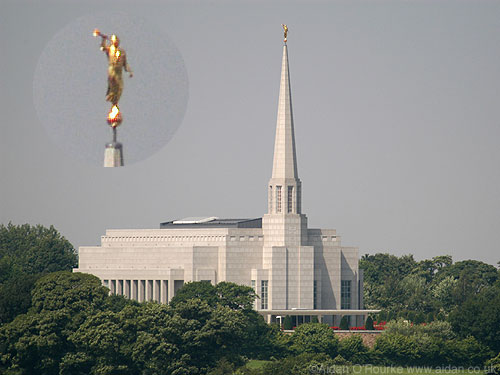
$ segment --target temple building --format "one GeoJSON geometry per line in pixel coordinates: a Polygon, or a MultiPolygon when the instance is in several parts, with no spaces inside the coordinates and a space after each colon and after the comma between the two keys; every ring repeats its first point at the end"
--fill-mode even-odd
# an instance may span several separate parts
{"type": "Polygon", "coordinates": [[[298,174],[287,45],[284,43],[272,174],[268,184],[268,211],[262,218],[240,219],[220,219],[216,217],[189,218],[161,223],[159,229],[131,229],[109,230],[101,238],[101,246],[79,248],[79,267],[73,271],[96,275],[110,291],[139,301],[154,300],[166,304],[187,281],[208,281],[214,284],[223,281],[252,286],[259,297],[255,302],[255,308],[269,321],[275,321],[286,315],[292,315],[295,324],[309,321],[313,315],[332,325],[338,325],[342,315],[350,316],[350,325],[361,325],[369,310],[363,310],[363,276],[358,267],[359,256],[357,247],[345,247],[334,229],[310,229],[301,202],[301,183],[298,174]]]}

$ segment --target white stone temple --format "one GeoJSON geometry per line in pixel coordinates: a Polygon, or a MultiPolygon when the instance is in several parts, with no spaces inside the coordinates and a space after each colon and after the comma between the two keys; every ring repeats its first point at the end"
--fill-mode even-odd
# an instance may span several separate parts
{"type": "Polygon", "coordinates": [[[272,174],[268,186],[268,211],[262,218],[248,219],[190,218],[162,223],[159,229],[135,229],[107,230],[101,241],[101,246],[79,248],[79,267],[73,271],[96,275],[110,291],[139,301],[154,300],[166,304],[186,281],[208,281],[214,284],[224,281],[251,286],[259,296],[254,307],[271,322],[291,314],[295,324],[306,322],[314,315],[331,325],[338,325],[342,315],[350,316],[351,325],[361,325],[369,310],[363,310],[363,278],[358,266],[359,255],[357,247],[344,247],[334,229],[309,229],[306,215],[302,212],[301,197],[301,183],[298,174],[287,47],[284,43],[272,174]]]}

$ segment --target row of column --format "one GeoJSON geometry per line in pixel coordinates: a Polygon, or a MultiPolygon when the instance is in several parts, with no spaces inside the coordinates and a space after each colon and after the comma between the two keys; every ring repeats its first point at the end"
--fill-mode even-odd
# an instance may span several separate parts
{"type": "Polygon", "coordinates": [[[168,303],[169,299],[168,288],[168,280],[103,280],[103,284],[110,289],[111,294],[121,295],[139,302],[152,301],[156,301],[162,303],[168,303]]]}

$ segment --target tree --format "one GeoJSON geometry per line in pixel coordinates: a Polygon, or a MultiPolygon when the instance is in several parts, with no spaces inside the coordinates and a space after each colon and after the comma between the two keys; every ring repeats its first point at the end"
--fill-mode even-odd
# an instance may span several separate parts
{"type": "Polygon", "coordinates": [[[219,282],[215,287],[216,292],[219,298],[219,302],[224,306],[226,306],[234,310],[249,310],[253,309],[253,304],[257,296],[254,290],[250,287],[229,282],[219,282]]]}
{"type": "MultiPolygon", "coordinates": [[[[79,328],[91,314],[98,312],[103,306],[108,293],[107,289],[101,286],[100,280],[92,275],[62,271],[49,274],[41,278],[36,282],[32,292],[32,306],[27,314],[18,315],[13,321],[0,327],[0,354],[4,369],[21,369],[26,373],[35,375],[40,374],[52,374],[59,373],[60,364],[63,358],[73,351],[73,347],[68,340],[68,336],[79,328]]],[[[84,357],[72,357],[73,363],[83,361],[84,357]]]]}
{"type": "Polygon", "coordinates": [[[373,350],[377,355],[381,357],[386,364],[403,365],[413,364],[417,356],[414,340],[411,336],[403,335],[398,333],[390,334],[386,334],[385,332],[377,338],[373,350]]]}
{"type": "Polygon", "coordinates": [[[31,305],[31,291],[34,286],[38,276],[34,275],[29,275],[19,274],[12,277],[0,285],[0,325],[12,321],[16,316],[27,312],[31,305]]]}
{"type": "Polygon", "coordinates": [[[478,341],[487,345],[496,352],[500,352],[500,340],[497,339],[500,337],[500,288],[494,286],[484,289],[476,295],[470,296],[467,300],[452,311],[449,316],[449,320],[454,330],[462,337],[466,337],[470,335],[476,338],[478,341]]]}
{"type": "Polygon", "coordinates": [[[492,358],[486,362],[486,366],[489,367],[488,373],[491,374],[500,374],[500,352],[496,357],[492,358]]]}
{"type": "Polygon", "coordinates": [[[34,312],[51,311],[56,311],[67,308],[70,313],[78,315],[78,314],[87,315],[96,310],[100,310],[108,296],[109,290],[101,285],[100,279],[93,275],[81,273],[74,273],[66,271],[62,271],[49,274],[43,277],[36,282],[35,287],[32,292],[32,308],[34,312]]]}
{"type": "Polygon", "coordinates": [[[245,322],[243,337],[243,342],[241,345],[241,353],[247,357],[254,359],[268,359],[272,357],[279,358],[286,352],[286,348],[282,341],[283,334],[278,325],[271,325],[267,324],[262,316],[254,310],[244,310],[242,312],[245,318],[245,322]]]}
{"type": "Polygon", "coordinates": [[[327,373],[327,371],[332,372],[337,363],[326,354],[306,353],[299,353],[298,355],[290,356],[278,361],[273,361],[268,363],[264,366],[262,374],[285,375],[302,375],[318,373],[327,373]]]}
{"type": "Polygon", "coordinates": [[[283,325],[283,329],[286,330],[292,330],[293,328],[292,318],[288,315],[287,315],[284,320],[283,325]]]}
{"type": "Polygon", "coordinates": [[[342,316],[339,327],[341,331],[342,330],[348,330],[349,328],[349,320],[348,316],[344,316],[346,315],[342,316]]]}
{"type": "Polygon", "coordinates": [[[182,288],[177,291],[176,295],[172,298],[170,302],[170,306],[175,307],[177,304],[185,302],[191,299],[199,299],[206,302],[210,306],[215,307],[219,301],[216,291],[215,287],[211,283],[207,281],[202,281],[198,282],[189,282],[185,284],[182,288]]]}
{"type": "Polygon", "coordinates": [[[366,320],[365,325],[366,330],[374,330],[374,326],[372,317],[370,316],[368,316],[366,320]]]}
{"type": "Polygon", "coordinates": [[[454,291],[459,281],[450,275],[448,276],[444,276],[440,281],[436,281],[433,285],[431,291],[432,295],[438,302],[440,306],[445,312],[449,312],[456,304],[454,297],[454,291]]]}
{"type": "MultiPolygon", "coordinates": [[[[45,273],[63,270],[70,270],[77,266],[77,257],[76,252],[73,246],[52,226],[48,228],[40,225],[34,226],[27,224],[17,226],[10,223],[6,226],[0,224],[0,261],[2,265],[0,268],[7,269],[16,273],[33,274],[45,273]]],[[[9,272],[2,272],[0,278],[0,282],[4,281],[10,276],[9,272]],[[2,275],[5,279],[1,279],[2,275]]]]}
{"type": "Polygon", "coordinates": [[[400,257],[388,254],[378,253],[374,255],[364,255],[360,260],[359,266],[364,272],[364,297],[365,305],[370,308],[376,308],[392,310],[396,310],[403,306],[405,301],[405,292],[400,284],[401,280],[410,274],[416,268],[418,264],[414,259],[412,255],[407,255],[400,257]]]}
{"type": "Polygon", "coordinates": [[[458,262],[439,271],[436,275],[436,282],[439,282],[447,277],[451,276],[456,282],[452,291],[452,295],[455,305],[461,304],[471,296],[479,293],[482,289],[493,285],[498,279],[498,270],[493,266],[480,261],[472,260],[467,260],[458,262]]]}
{"type": "Polygon", "coordinates": [[[442,256],[436,256],[429,260],[423,260],[419,262],[414,270],[412,270],[412,273],[420,277],[425,277],[427,284],[433,281],[434,277],[438,272],[447,267],[451,266],[453,262],[452,257],[448,255],[442,256]]]}
{"type": "Polygon", "coordinates": [[[214,286],[209,282],[203,281],[186,283],[171,300],[170,305],[174,307],[178,303],[186,301],[190,299],[200,299],[206,302],[211,306],[214,307],[219,304],[235,310],[252,310],[254,301],[257,296],[252,288],[245,286],[229,282],[221,282],[214,286]]]}
{"type": "Polygon", "coordinates": [[[92,374],[111,374],[115,373],[126,374],[134,374],[138,372],[137,365],[132,359],[132,353],[131,348],[136,340],[137,318],[137,311],[128,310],[128,320],[124,313],[108,311],[100,311],[93,315],[88,317],[68,339],[75,348],[62,358],[61,367],[65,369],[64,375],[69,375],[75,372],[82,372],[90,366],[92,374]]]}
{"type": "Polygon", "coordinates": [[[26,313],[31,305],[31,292],[37,279],[49,272],[64,270],[70,270],[77,265],[77,257],[73,246],[53,227],[47,228],[40,225],[32,226],[28,224],[17,226],[10,223],[6,226],[0,223],[0,324],[10,322],[19,314],[26,313]]]}
{"type": "Polygon", "coordinates": [[[430,295],[428,292],[428,287],[427,282],[425,278],[415,274],[411,274],[404,277],[399,284],[402,291],[401,296],[403,297],[404,303],[405,308],[412,311],[417,311],[421,312],[422,310],[427,311],[432,309],[432,302],[430,299],[430,295]]]}
{"type": "Polygon", "coordinates": [[[304,353],[323,353],[328,355],[333,358],[338,354],[338,340],[333,331],[327,324],[305,323],[296,328],[291,338],[292,343],[290,348],[295,354],[304,353]]]}
{"type": "Polygon", "coordinates": [[[339,355],[348,360],[356,364],[364,364],[367,358],[368,348],[364,345],[362,337],[358,334],[355,334],[339,341],[339,355]]]}
{"type": "Polygon", "coordinates": [[[66,342],[67,327],[71,317],[66,310],[61,310],[57,311],[49,311],[36,314],[23,314],[18,316],[11,322],[0,327],[0,341],[2,344],[0,348],[1,358],[1,365],[6,369],[14,370],[21,369],[23,374],[44,375],[57,374],[60,360],[68,349],[66,342]]]}

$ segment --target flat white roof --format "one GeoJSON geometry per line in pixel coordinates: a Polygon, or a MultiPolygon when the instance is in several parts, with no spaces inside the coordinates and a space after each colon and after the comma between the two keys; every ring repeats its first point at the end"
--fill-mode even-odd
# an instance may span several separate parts
{"type": "Polygon", "coordinates": [[[219,218],[215,217],[211,216],[213,217],[189,217],[178,220],[173,221],[173,224],[195,224],[204,223],[216,220],[219,218]]]}

